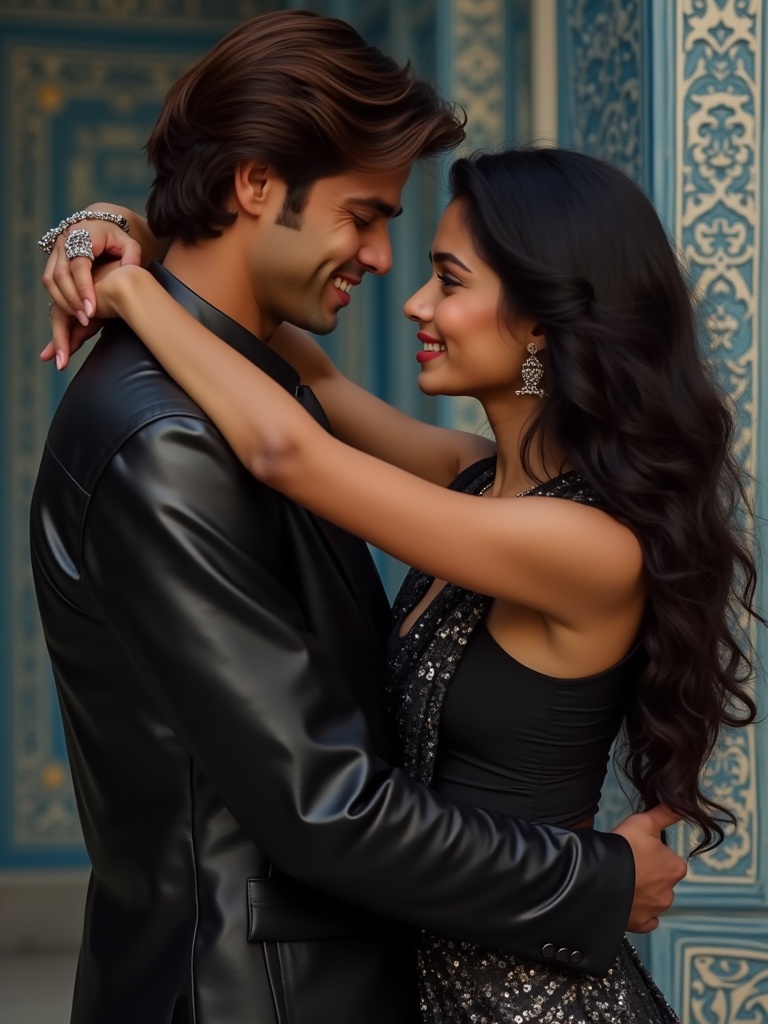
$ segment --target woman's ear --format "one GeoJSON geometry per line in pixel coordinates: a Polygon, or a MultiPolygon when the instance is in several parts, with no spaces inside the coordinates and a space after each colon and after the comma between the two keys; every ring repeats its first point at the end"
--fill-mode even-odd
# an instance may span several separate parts
{"type": "Polygon", "coordinates": [[[541,324],[532,320],[523,323],[524,347],[527,348],[528,343],[533,342],[536,346],[538,351],[543,351],[546,347],[546,338],[544,328],[541,324]]]}

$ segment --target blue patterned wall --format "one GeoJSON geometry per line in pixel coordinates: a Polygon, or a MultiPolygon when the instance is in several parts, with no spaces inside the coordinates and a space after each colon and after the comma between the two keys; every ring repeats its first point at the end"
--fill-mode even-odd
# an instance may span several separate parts
{"type": "MultiPolygon", "coordinates": [[[[438,79],[445,93],[463,106],[468,116],[466,143],[459,155],[482,149],[492,150],[529,140],[531,135],[531,87],[530,44],[531,18],[529,0],[454,0],[438,4],[438,29],[440,44],[438,55],[438,79]]],[[[481,408],[474,400],[466,398],[438,399],[438,423],[460,429],[484,432],[485,424],[481,408]]]]}
{"type": "Polygon", "coordinates": [[[559,136],[562,143],[602,157],[621,167],[638,181],[642,181],[643,148],[641,134],[641,47],[642,1],[635,0],[561,0],[558,25],[559,43],[559,136]]]}
{"type": "MultiPolygon", "coordinates": [[[[149,178],[141,150],[167,87],[187,65],[239,20],[275,7],[302,7],[345,18],[374,43],[402,59],[410,56],[418,73],[437,80],[445,93],[463,103],[470,115],[469,147],[492,146],[529,134],[528,0],[295,0],[286,3],[245,0],[2,0],[0,7],[0,49],[3,161],[0,165],[0,187],[10,255],[1,280],[4,350],[3,447],[0,451],[0,504],[5,528],[0,553],[0,659],[0,869],[58,868],[85,864],[49,665],[39,628],[28,563],[26,511],[48,420],[68,379],[40,366],[36,355],[47,339],[47,304],[38,282],[44,261],[34,243],[44,229],[70,211],[101,197],[142,209],[149,178]]],[[[323,342],[348,374],[407,411],[427,420],[470,424],[475,411],[444,405],[418,392],[415,332],[400,312],[403,302],[429,273],[427,254],[437,218],[444,204],[444,166],[417,168],[403,197],[406,214],[393,225],[394,270],[384,279],[367,281],[365,300],[350,307],[337,333],[323,342]]],[[[404,568],[389,558],[378,559],[389,592],[395,590],[404,568]]]]}
{"type": "MultiPolygon", "coordinates": [[[[765,416],[768,380],[763,363],[766,331],[765,196],[763,168],[766,141],[765,10],[762,0],[559,0],[560,129],[561,141],[613,161],[637,178],[649,192],[675,241],[697,292],[710,358],[732,400],[737,420],[736,451],[746,469],[756,480],[752,495],[763,518],[768,513],[765,486],[768,476],[765,416]]],[[[675,907],[645,945],[649,966],[686,1024],[756,1024],[768,1018],[768,737],[764,723],[724,735],[706,773],[709,786],[738,818],[738,829],[719,849],[691,860],[687,879],[679,886],[675,907]]],[[[606,794],[601,820],[604,827],[622,815],[627,804],[615,783],[606,794]]],[[[755,683],[764,714],[767,707],[765,674],[755,683]]],[[[682,830],[674,839],[681,851],[691,846],[682,830]]],[[[765,662],[765,631],[757,639],[765,662]]],[[[768,590],[762,577],[763,608],[768,590]]]]}
{"type": "MultiPolygon", "coordinates": [[[[523,0],[330,0],[326,2],[258,3],[248,0],[4,0],[0,9],[0,128],[6,158],[0,165],[0,187],[7,238],[2,290],[4,356],[0,501],[4,529],[0,555],[0,709],[0,869],[57,868],[84,864],[59,722],[27,567],[26,510],[45,428],[65,381],[39,366],[35,355],[46,339],[46,305],[38,284],[42,263],[33,240],[64,213],[101,196],[141,207],[148,179],[140,149],[167,86],[190,61],[239,20],[275,6],[308,7],[345,18],[384,49],[405,57],[466,107],[470,118],[468,148],[491,147],[529,137],[529,1],[523,0]]],[[[764,483],[768,477],[764,445],[768,385],[758,342],[768,327],[764,305],[766,195],[762,185],[766,88],[763,66],[766,27],[763,0],[559,0],[560,134],[562,141],[613,160],[647,187],[686,258],[708,315],[713,358],[733,398],[739,418],[739,450],[746,466],[764,483]]],[[[726,737],[712,764],[711,781],[740,818],[740,831],[717,852],[694,861],[674,908],[645,947],[650,966],[688,1024],[761,1024],[768,1019],[766,728],[762,726],[726,737]]],[[[427,400],[416,389],[413,333],[398,308],[427,272],[427,249],[443,199],[444,167],[416,173],[405,194],[406,215],[394,227],[395,268],[387,279],[368,282],[365,302],[354,304],[328,348],[348,373],[407,410],[426,419],[477,428],[477,407],[472,403],[427,400]]],[[[623,801],[616,786],[605,797],[604,823],[621,814],[623,801]]],[[[396,564],[381,561],[390,590],[402,572],[396,564]]],[[[759,509],[768,514],[764,491],[758,491],[759,509]]]]}
{"type": "Polygon", "coordinates": [[[68,212],[102,196],[142,209],[149,177],[141,150],[169,84],[199,55],[234,24],[260,6],[227,0],[136,0],[129,6],[117,0],[4,0],[0,12],[0,89],[2,148],[0,179],[5,235],[5,262],[0,281],[4,367],[2,388],[3,445],[0,451],[0,503],[4,526],[0,551],[0,642],[0,869],[58,868],[85,864],[50,669],[39,627],[28,562],[27,514],[30,495],[47,423],[67,380],[39,364],[37,354],[47,339],[47,302],[38,282],[44,262],[34,243],[44,229],[68,212]]]}

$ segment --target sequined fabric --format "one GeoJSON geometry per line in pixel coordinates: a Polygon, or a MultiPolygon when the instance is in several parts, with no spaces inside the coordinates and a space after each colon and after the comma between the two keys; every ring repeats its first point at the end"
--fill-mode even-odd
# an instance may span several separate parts
{"type": "Polygon", "coordinates": [[[500,1024],[585,1024],[590,1021],[611,1024],[680,1024],[679,1020],[649,975],[630,943],[625,941],[615,963],[605,977],[578,976],[566,971],[518,960],[513,956],[495,953],[467,943],[462,943],[424,934],[418,954],[422,1019],[429,1024],[500,1024]]]}
{"type": "MultiPolygon", "coordinates": [[[[446,691],[471,634],[486,614],[493,599],[447,583],[397,646],[389,662],[388,683],[389,711],[396,725],[403,766],[415,777],[429,785],[433,777],[441,710],[446,691]]],[[[584,483],[577,472],[568,472],[550,481],[532,488],[522,496],[542,496],[563,498],[587,504],[603,505],[594,490],[584,483]]],[[[394,622],[398,623],[420,602],[433,582],[432,578],[413,568],[407,575],[393,605],[394,622]]],[[[493,483],[495,468],[492,464],[471,481],[465,489],[466,493],[481,494],[493,483]]]]}
{"type": "MultiPolygon", "coordinates": [[[[601,979],[520,960],[512,956],[423,932],[418,949],[421,1009],[424,1024],[520,1024],[533,1020],[539,1024],[681,1024],[627,941],[611,970],[601,979]]],[[[492,598],[447,584],[394,648],[390,661],[388,691],[390,712],[396,724],[403,766],[415,777],[428,784],[434,775],[441,712],[445,694],[472,633],[488,611],[492,598]]],[[[525,496],[552,496],[605,507],[597,494],[573,471],[525,492],[525,496]]],[[[397,625],[424,597],[433,579],[416,570],[409,571],[392,608],[397,625]]],[[[480,495],[493,481],[495,467],[484,469],[463,490],[480,495]]]]}

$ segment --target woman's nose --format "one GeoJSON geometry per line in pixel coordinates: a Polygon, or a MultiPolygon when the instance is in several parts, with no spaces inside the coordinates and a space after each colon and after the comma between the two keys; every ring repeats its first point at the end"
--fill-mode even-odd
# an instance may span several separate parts
{"type": "Polygon", "coordinates": [[[410,320],[416,322],[423,323],[431,321],[434,313],[434,308],[432,304],[424,293],[424,289],[421,289],[405,301],[403,309],[404,315],[410,320]]]}

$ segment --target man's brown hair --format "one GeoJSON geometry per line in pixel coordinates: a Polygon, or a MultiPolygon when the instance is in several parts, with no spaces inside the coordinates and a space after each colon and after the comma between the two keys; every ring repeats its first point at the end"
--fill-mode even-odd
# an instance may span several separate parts
{"type": "Polygon", "coordinates": [[[257,157],[272,167],[289,186],[280,221],[295,228],[314,181],[349,170],[374,171],[399,168],[457,146],[464,138],[464,118],[458,116],[455,107],[440,97],[432,83],[416,77],[409,62],[404,67],[369,44],[347,23],[307,12],[291,10],[263,15],[240,25],[178,79],[170,89],[146,147],[150,163],[156,172],[146,209],[154,234],[189,242],[218,235],[237,216],[226,208],[237,164],[257,157]]]}

